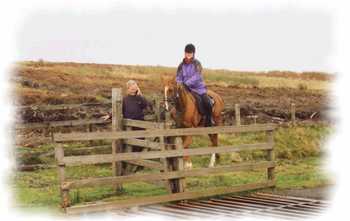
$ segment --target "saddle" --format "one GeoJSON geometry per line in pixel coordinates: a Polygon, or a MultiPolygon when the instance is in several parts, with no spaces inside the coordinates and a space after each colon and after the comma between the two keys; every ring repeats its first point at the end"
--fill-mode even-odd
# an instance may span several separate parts
{"type": "MultiPolygon", "coordinates": [[[[205,107],[201,97],[196,93],[191,91],[189,92],[192,94],[196,101],[196,105],[198,110],[201,115],[206,115],[206,107],[205,107]]],[[[210,104],[212,109],[214,104],[215,103],[213,98],[208,95],[210,99],[210,104]]]]}

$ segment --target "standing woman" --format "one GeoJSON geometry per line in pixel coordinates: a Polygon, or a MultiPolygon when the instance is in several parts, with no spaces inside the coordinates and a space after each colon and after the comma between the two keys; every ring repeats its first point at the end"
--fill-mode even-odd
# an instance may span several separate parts
{"type": "Polygon", "coordinates": [[[212,109],[209,96],[207,94],[207,88],[204,82],[202,74],[202,68],[201,64],[195,57],[195,46],[192,44],[187,44],[185,47],[185,52],[184,57],[177,70],[176,81],[185,85],[190,91],[194,93],[194,96],[199,97],[205,109],[205,126],[211,126],[212,124],[211,118],[212,114],[212,109]]]}

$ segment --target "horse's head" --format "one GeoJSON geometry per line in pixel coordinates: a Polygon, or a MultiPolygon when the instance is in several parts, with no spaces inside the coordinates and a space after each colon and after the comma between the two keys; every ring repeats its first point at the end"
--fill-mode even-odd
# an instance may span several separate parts
{"type": "Polygon", "coordinates": [[[166,110],[169,111],[169,103],[175,103],[178,96],[179,96],[178,91],[179,86],[176,81],[176,77],[174,76],[165,75],[161,77],[163,86],[164,88],[165,106],[166,110]]]}

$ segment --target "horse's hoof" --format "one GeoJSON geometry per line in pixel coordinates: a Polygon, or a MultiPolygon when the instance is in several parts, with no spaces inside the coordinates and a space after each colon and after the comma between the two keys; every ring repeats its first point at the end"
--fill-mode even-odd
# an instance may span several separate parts
{"type": "Polygon", "coordinates": [[[213,154],[211,156],[210,162],[208,166],[209,168],[213,168],[215,166],[216,156],[217,155],[213,154]]]}
{"type": "Polygon", "coordinates": [[[192,168],[192,162],[190,161],[185,161],[184,168],[186,170],[191,170],[192,168]]]}

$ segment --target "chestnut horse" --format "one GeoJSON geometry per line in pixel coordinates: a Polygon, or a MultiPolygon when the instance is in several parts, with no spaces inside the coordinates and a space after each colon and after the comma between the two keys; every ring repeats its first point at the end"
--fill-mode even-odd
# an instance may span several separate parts
{"type": "MultiPolygon", "coordinates": [[[[204,119],[197,108],[196,101],[193,95],[187,90],[183,84],[178,84],[174,76],[162,76],[162,82],[164,86],[165,107],[169,112],[169,103],[174,103],[175,107],[170,110],[172,118],[176,121],[178,126],[182,127],[187,128],[199,127],[204,126],[204,119]]],[[[222,98],[216,93],[208,89],[208,95],[214,100],[214,104],[212,108],[212,117],[214,121],[214,126],[222,126],[222,116],[221,114],[224,108],[224,102],[222,98]]],[[[192,142],[192,136],[183,136],[182,139],[184,148],[189,148],[192,142]]],[[[218,134],[208,134],[210,139],[213,147],[218,146],[218,134]]],[[[189,156],[184,156],[184,165],[186,169],[192,169],[192,163],[189,156]]],[[[218,154],[212,154],[210,160],[209,167],[214,167],[216,159],[220,159],[218,154]]]]}

